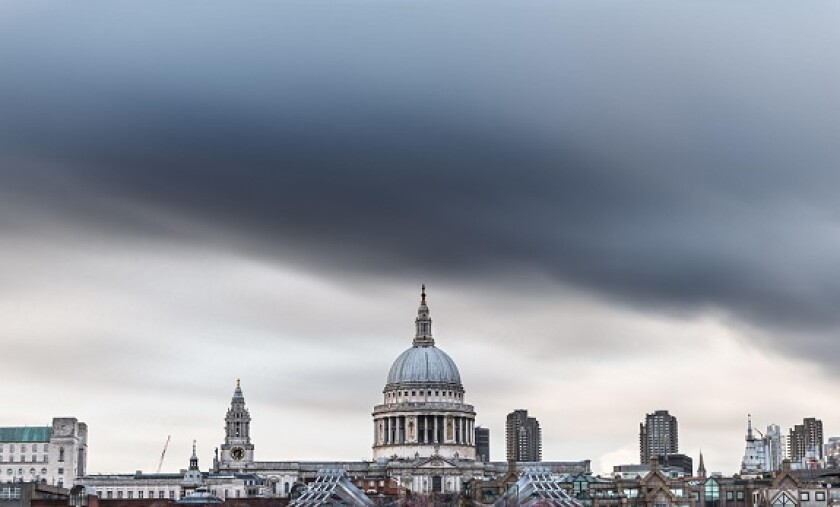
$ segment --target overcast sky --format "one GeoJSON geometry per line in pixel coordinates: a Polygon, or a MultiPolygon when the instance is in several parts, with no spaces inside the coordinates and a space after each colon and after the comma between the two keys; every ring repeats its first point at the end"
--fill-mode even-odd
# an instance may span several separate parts
{"type": "Polygon", "coordinates": [[[597,473],[638,459],[638,425],[647,412],[666,408],[680,420],[680,450],[695,457],[702,447],[708,469],[733,474],[740,466],[747,412],[759,428],[775,422],[786,429],[806,417],[823,418],[826,436],[839,435],[840,287],[840,65],[840,6],[837,2],[699,1],[302,0],[279,2],[0,2],[0,343],[4,354],[1,425],[46,425],[53,416],[74,415],[90,425],[90,471],[153,470],[168,434],[173,438],[163,469],[185,468],[194,438],[205,470],[223,437],[223,419],[237,376],[242,378],[258,460],[371,459],[371,416],[393,358],[410,345],[421,283],[426,283],[437,343],[456,360],[478,423],[491,428],[491,458],[504,460],[504,416],[525,407],[542,423],[545,460],[591,459],[597,473]]]}

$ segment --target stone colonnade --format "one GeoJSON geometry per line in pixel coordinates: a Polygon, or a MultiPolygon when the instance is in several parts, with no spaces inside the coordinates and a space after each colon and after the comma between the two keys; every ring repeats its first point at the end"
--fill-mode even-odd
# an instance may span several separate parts
{"type": "Polygon", "coordinates": [[[375,428],[383,433],[377,435],[375,441],[381,445],[420,444],[451,444],[474,445],[474,420],[468,417],[460,416],[433,415],[399,416],[387,416],[378,418],[375,428]]]}

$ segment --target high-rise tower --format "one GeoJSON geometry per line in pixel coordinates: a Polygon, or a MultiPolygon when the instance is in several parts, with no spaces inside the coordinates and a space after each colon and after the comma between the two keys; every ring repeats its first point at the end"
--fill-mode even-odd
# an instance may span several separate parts
{"type": "Polygon", "coordinates": [[[519,462],[536,462],[541,461],[542,455],[541,430],[538,422],[536,418],[528,416],[527,410],[515,410],[507,415],[506,424],[506,441],[507,459],[519,462]]]}
{"type": "Polygon", "coordinates": [[[241,388],[239,379],[237,379],[236,387],[231,401],[231,405],[227,412],[225,419],[225,440],[221,447],[220,467],[236,468],[253,462],[253,456],[254,446],[251,442],[250,433],[250,425],[251,419],[245,404],[245,400],[241,388]]]}
{"type": "Polygon", "coordinates": [[[676,417],[669,414],[667,410],[658,410],[651,414],[647,414],[644,423],[640,423],[640,464],[648,464],[652,457],[661,455],[674,454],[678,453],[678,427],[676,417]]]}
{"type": "Polygon", "coordinates": [[[805,418],[802,425],[796,425],[790,430],[788,442],[788,451],[791,462],[800,462],[804,459],[819,460],[823,458],[823,442],[824,444],[822,421],[814,418],[805,418]]]}

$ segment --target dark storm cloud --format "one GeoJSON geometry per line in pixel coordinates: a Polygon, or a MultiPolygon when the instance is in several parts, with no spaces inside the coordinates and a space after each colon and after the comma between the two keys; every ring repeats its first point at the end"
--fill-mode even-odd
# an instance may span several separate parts
{"type": "Polygon", "coordinates": [[[536,271],[629,304],[679,311],[722,310],[761,327],[805,330],[799,349],[816,356],[827,343],[819,337],[836,329],[840,291],[837,187],[840,131],[840,78],[835,61],[837,5],[813,3],[806,7],[767,2],[565,3],[365,2],[208,5],[202,3],[109,5],[56,12],[27,6],[0,21],[1,104],[0,131],[6,198],[16,197],[15,219],[41,213],[84,224],[179,234],[159,221],[151,225],[125,209],[144,206],[190,224],[185,241],[223,239],[226,245],[268,255],[281,254],[320,266],[388,275],[491,277],[497,272],[536,271]]]}

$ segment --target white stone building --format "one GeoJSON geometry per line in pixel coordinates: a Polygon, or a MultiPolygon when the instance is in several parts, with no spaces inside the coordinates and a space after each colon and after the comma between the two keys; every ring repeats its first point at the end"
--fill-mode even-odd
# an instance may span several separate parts
{"type": "Polygon", "coordinates": [[[51,426],[19,427],[0,427],[0,482],[35,482],[68,488],[73,486],[78,478],[86,474],[87,450],[87,424],[70,417],[59,417],[53,419],[51,426]]]}

